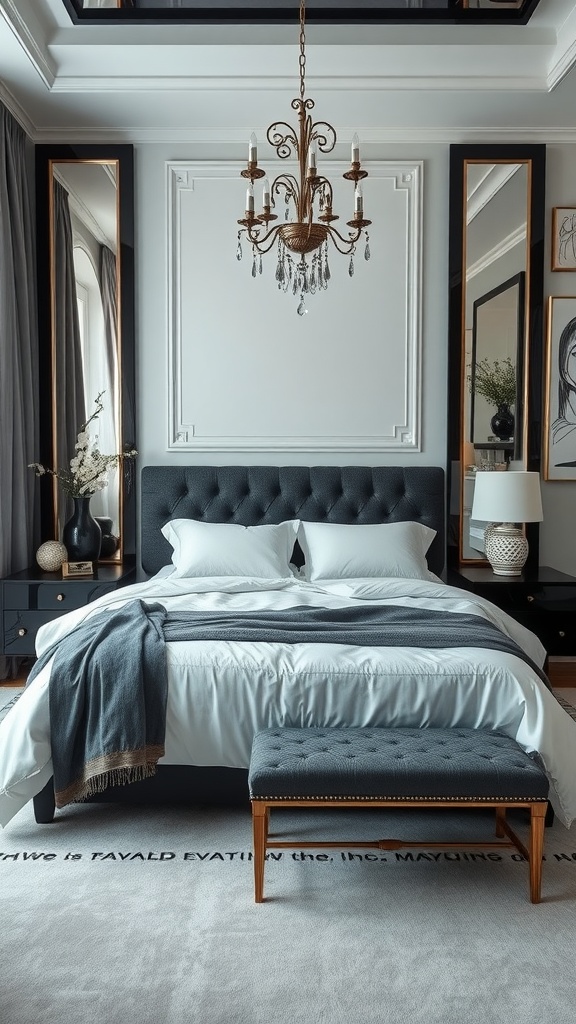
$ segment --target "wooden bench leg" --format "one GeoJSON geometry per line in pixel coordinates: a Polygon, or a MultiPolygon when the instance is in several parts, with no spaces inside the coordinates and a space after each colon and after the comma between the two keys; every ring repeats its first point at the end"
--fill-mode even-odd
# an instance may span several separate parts
{"type": "Polygon", "coordinates": [[[496,822],[495,833],[496,837],[501,838],[505,835],[505,830],[503,826],[506,818],[506,806],[496,806],[496,822]]]}
{"type": "Polygon", "coordinates": [[[531,811],[529,860],[530,878],[530,898],[532,903],[539,903],[541,896],[541,884],[544,832],[546,815],[548,804],[545,802],[531,804],[531,811]]]}
{"type": "Polygon", "coordinates": [[[254,867],[255,902],[260,903],[264,900],[263,894],[264,878],[265,857],[269,818],[269,808],[262,801],[252,800],[253,847],[254,867]]]}

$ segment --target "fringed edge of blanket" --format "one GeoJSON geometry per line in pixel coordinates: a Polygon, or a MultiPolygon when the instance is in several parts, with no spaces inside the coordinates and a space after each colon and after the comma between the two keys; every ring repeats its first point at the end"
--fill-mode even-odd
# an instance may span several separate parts
{"type": "Polygon", "coordinates": [[[85,800],[98,793],[104,792],[108,787],[128,784],[148,778],[156,774],[157,762],[165,753],[164,745],[150,745],[138,750],[122,751],[100,756],[85,763],[78,778],[64,789],[56,790],[55,795],[56,807],[61,808],[70,803],[85,800]]]}

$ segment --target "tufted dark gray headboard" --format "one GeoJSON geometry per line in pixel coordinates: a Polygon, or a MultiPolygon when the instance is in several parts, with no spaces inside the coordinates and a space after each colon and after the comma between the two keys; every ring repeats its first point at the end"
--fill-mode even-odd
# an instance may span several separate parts
{"type": "Polygon", "coordinates": [[[444,470],[438,467],[403,467],[323,466],[310,467],[298,466],[147,466],[142,469],[141,505],[141,558],[143,570],[151,575],[170,562],[172,549],[160,532],[161,527],[172,518],[188,518],[217,523],[237,523],[246,526],[280,522],[294,517],[309,521],[348,524],[368,524],[415,520],[438,531],[427,556],[430,569],[439,575],[443,570],[445,558],[444,470]]]}

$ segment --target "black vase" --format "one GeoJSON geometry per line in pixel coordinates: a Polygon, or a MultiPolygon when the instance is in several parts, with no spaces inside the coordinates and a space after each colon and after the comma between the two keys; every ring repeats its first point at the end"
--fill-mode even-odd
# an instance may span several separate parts
{"type": "Polygon", "coordinates": [[[62,538],[68,554],[68,561],[95,561],[99,558],[102,535],[101,528],[90,512],[90,496],[73,497],[74,507],[73,514],[64,525],[62,538]]]}
{"type": "Polygon", "coordinates": [[[96,521],[100,527],[102,535],[100,554],[100,559],[110,558],[116,551],[118,547],[118,538],[112,532],[113,521],[110,517],[104,516],[95,516],[96,521]]]}
{"type": "Polygon", "coordinates": [[[497,412],[492,418],[490,423],[493,433],[499,440],[506,441],[513,439],[515,422],[514,417],[507,403],[503,403],[498,406],[497,412]]]}

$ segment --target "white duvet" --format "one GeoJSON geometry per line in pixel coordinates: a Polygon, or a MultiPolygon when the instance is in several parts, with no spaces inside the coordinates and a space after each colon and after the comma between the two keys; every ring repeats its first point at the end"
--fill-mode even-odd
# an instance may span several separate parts
{"type": "MultiPolygon", "coordinates": [[[[165,763],[248,767],[254,731],[278,724],[338,726],[457,726],[497,728],[514,737],[527,752],[538,751],[550,779],[552,805],[565,825],[576,819],[576,725],[531,667],[518,656],[476,648],[427,649],[403,647],[361,647],[331,644],[287,644],[196,641],[167,644],[168,692],[165,763]]],[[[121,589],[42,627],[36,640],[39,655],[87,616],[105,608],[116,608],[134,597],[161,602],[169,609],[278,609],[301,605],[339,607],[357,603],[398,604],[442,610],[449,616],[464,612],[481,614],[505,631],[540,667],[546,654],[537,638],[496,606],[464,591],[438,583],[401,579],[368,579],[311,583],[296,579],[268,580],[231,577],[176,579],[160,574],[149,581],[121,589]]],[[[26,688],[0,727],[0,824],[5,825],[45,784],[52,775],[48,702],[49,663],[26,688]]]]}

